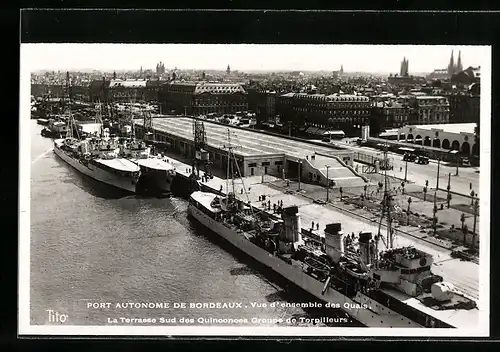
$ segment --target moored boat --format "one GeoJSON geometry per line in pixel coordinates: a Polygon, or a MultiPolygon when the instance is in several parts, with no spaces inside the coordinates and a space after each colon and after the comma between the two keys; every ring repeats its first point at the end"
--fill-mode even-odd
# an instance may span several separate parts
{"type": "MultiPolygon", "coordinates": [[[[234,190],[222,197],[214,193],[197,191],[192,193],[189,199],[188,214],[209,229],[248,255],[311,294],[324,304],[325,309],[339,309],[368,327],[473,328],[478,324],[478,312],[476,302],[455,289],[440,276],[432,273],[433,255],[413,247],[393,247],[392,230],[388,225],[388,238],[386,243],[380,233],[374,236],[369,232],[359,232],[359,238],[343,234],[340,223],[327,224],[323,232],[315,234],[302,228],[297,205],[283,209],[280,218],[252,206],[248,200],[238,199],[234,190]],[[387,250],[379,251],[379,240],[386,244],[387,250]]],[[[391,198],[385,185],[385,212],[390,217],[391,198]]],[[[228,166],[231,161],[231,147],[228,151],[228,166]]]]}
{"type": "Polygon", "coordinates": [[[96,180],[104,183],[132,193],[136,193],[136,186],[140,176],[140,167],[124,158],[118,158],[118,148],[113,148],[113,141],[104,139],[92,138],[88,140],[80,140],[70,137],[63,139],[58,139],[54,141],[54,151],[57,155],[71,166],[80,172],[96,180]]]}
{"type": "Polygon", "coordinates": [[[125,158],[120,157],[120,146],[119,141],[115,138],[111,138],[103,134],[101,128],[101,136],[82,139],[73,137],[74,120],[71,114],[68,119],[67,132],[66,138],[62,139],[58,139],[54,141],[54,152],[63,160],[78,171],[96,180],[129,192],[135,193],[137,184],[141,174],[139,166],[125,158]]]}
{"type": "Polygon", "coordinates": [[[138,191],[144,193],[152,193],[159,194],[170,193],[172,183],[176,174],[175,168],[169,161],[169,159],[159,154],[154,156],[151,152],[151,148],[146,145],[144,141],[141,141],[134,138],[123,138],[121,144],[121,155],[128,160],[139,166],[141,170],[141,176],[137,188],[138,191]]]}

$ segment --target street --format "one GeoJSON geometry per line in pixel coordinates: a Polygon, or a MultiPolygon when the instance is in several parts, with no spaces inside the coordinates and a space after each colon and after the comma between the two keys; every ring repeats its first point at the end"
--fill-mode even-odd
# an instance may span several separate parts
{"type": "MultiPolygon", "coordinates": [[[[429,180],[429,188],[435,188],[436,186],[438,165],[437,161],[433,160],[427,165],[418,164],[413,162],[406,162],[402,160],[403,156],[389,151],[387,156],[393,160],[394,169],[387,172],[388,175],[397,177],[403,179],[405,178],[405,168],[407,163],[407,180],[423,186],[425,185],[425,181],[429,180]]],[[[450,190],[459,193],[469,195],[471,192],[470,184],[476,195],[479,190],[479,174],[475,171],[479,168],[469,167],[459,167],[459,175],[455,177],[456,171],[456,166],[440,163],[439,168],[439,188],[444,189],[447,187],[449,174],[451,174],[450,181],[450,190]]],[[[338,145],[357,152],[363,152],[372,156],[380,155],[381,151],[372,148],[359,146],[340,142],[338,145]]]]}

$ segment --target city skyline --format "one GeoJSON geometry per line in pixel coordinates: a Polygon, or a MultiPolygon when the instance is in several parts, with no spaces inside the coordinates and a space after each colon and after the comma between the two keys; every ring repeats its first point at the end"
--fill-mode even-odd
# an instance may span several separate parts
{"type": "Polygon", "coordinates": [[[205,44],[47,44],[22,44],[22,55],[25,55],[31,72],[46,70],[50,71],[67,70],[75,71],[84,70],[117,71],[147,69],[155,70],[156,64],[161,61],[165,64],[166,71],[175,68],[182,70],[225,70],[229,64],[232,71],[248,72],[255,71],[338,71],[342,64],[345,72],[388,73],[398,74],[403,57],[409,62],[409,74],[416,73],[431,72],[435,69],[446,69],[453,49],[455,58],[460,50],[464,68],[481,66],[482,61],[487,60],[488,51],[486,46],[414,45],[304,45],[205,44]]]}

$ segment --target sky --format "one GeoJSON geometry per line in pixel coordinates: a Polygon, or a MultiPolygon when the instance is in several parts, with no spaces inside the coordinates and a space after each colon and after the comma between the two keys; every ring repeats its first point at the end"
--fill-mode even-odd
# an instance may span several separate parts
{"type": "Polygon", "coordinates": [[[232,70],[245,71],[330,71],[339,70],[342,64],[345,72],[399,73],[400,64],[405,56],[409,61],[409,73],[431,72],[435,69],[447,68],[452,50],[455,51],[455,63],[460,49],[463,67],[480,66],[483,61],[486,47],[482,46],[363,45],[298,45],[204,44],[22,44],[22,54],[27,56],[31,72],[42,70],[85,70],[92,69],[105,71],[124,70],[154,69],[159,61],[163,62],[167,70],[177,67],[179,69],[206,69],[225,70],[229,64],[232,70]]]}

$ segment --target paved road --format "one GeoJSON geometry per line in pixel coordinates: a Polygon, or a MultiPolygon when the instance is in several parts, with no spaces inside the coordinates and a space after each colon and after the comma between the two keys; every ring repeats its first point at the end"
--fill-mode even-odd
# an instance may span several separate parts
{"type": "MultiPolygon", "coordinates": [[[[479,173],[475,173],[478,168],[467,167],[469,168],[459,167],[459,176],[455,176],[456,166],[450,166],[440,163],[439,168],[439,188],[446,189],[448,182],[448,176],[451,172],[450,186],[453,191],[464,194],[470,194],[470,183],[472,183],[472,188],[475,192],[479,192],[479,173]]],[[[413,182],[423,186],[428,179],[429,183],[429,187],[436,187],[438,163],[432,160],[428,165],[424,165],[408,162],[407,179],[413,182]]],[[[389,171],[388,175],[399,177],[404,179],[406,162],[402,161],[402,155],[390,152],[388,152],[388,157],[393,159],[394,170],[389,171]]],[[[345,147],[354,151],[363,152],[373,155],[380,154],[380,151],[373,148],[366,147],[362,147],[350,144],[339,142],[338,145],[345,147]]]]}

